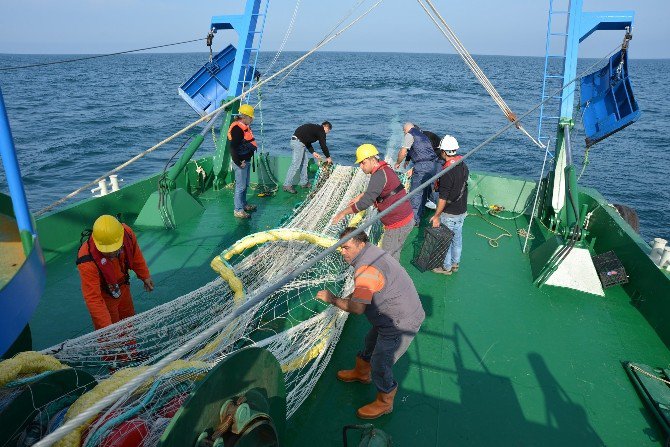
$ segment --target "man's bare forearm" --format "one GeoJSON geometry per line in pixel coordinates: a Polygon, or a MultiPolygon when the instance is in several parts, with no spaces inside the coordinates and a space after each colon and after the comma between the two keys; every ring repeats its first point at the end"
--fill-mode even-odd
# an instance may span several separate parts
{"type": "Polygon", "coordinates": [[[446,206],[446,201],[447,200],[439,198],[438,203],[435,212],[435,216],[437,216],[439,217],[443,212],[446,206]]]}

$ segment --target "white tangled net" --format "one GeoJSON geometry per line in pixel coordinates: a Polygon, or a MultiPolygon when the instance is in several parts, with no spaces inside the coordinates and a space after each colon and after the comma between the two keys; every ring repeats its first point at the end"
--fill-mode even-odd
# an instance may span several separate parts
{"type": "MultiPolygon", "coordinates": [[[[181,358],[184,362],[164,371],[149,384],[120,400],[72,439],[66,438],[57,445],[99,446],[113,431],[119,437],[119,431],[141,431],[142,446],[152,446],[157,444],[171,417],[200,379],[219,362],[244,347],[257,346],[267,348],[278,360],[284,373],[287,395],[287,416],[291,416],[308,396],[328,363],[348,314],[316,300],[316,291],[326,288],[340,296],[350,293],[353,287],[351,270],[338,254],[331,254],[295,279],[277,290],[250,311],[238,317],[205,342],[193,348],[181,358]]],[[[237,305],[232,287],[220,277],[203,286],[172,301],[108,327],[46,349],[43,353],[52,355],[69,366],[90,372],[99,382],[116,372],[153,364],[232,312],[237,305]]],[[[336,239],[346,223],[331,225],[331,218],[366,188],[368,177],[356,167],[337,166],[328,171],[322,171],[317,184],[309,196],[281,227],[305,231],[336,239]]],[[[303,241],[273,241],[231,259],[229,264],[247,292],[272,284],[326,249],[303,241]]],[[[369,231],[373,243],[380,238],[381,227],[377,221],[369,231]]],[[[372,209],[364,219],[374,219],[376,212],[372,209]]]]}

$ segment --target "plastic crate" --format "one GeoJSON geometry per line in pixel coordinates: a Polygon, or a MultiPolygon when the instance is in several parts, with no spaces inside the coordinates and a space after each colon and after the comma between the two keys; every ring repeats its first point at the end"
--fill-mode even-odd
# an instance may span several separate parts
{"type": "Polygon", "coordinates": [[[443,225],[437,227],[427,227],[424,231],[423,243],[421,245],[412,262],[416,268],[423,272],[442,266],[447,251],[455,234],[450,229],[443,225]]]}
{"type": "Polygon", "coordinates": [[[604,289],[617,285],[628,283],[628,276],[620,260],[613,251],[609,251],[592,258],[595,268],[604,289]]]}

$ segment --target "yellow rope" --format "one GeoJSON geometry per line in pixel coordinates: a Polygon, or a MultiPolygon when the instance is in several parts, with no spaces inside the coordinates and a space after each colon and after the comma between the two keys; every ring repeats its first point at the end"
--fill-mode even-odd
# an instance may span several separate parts
{"type": "Polygon", "coordinates": [[[308,242],[312,244],[327,248],[338,242],[335,239],[321,236],[317,234],[295,229],[287,228],[281,228],[252,234],[241,239],[234,244],[220,255],[224,260],[229,260],[235,255],[240,254],[246,250],[265,243],[282,240],[285,241],[301,241],[308,242]]]}
{"type": "MultiPolygon", "coordinates": [[[[65,417],[65,421],[70,420],[87,409],[101,399],[114,391],[140,374],[148,369],[148,366],[125,368],[117,371],[110,377],[101,381],[92,389],[78,398],[68,410],[65,417]]],[[[88,426],[96,419],[95,415],[84,424],[68,434],[54,445],[57,447],[79,447],[81,442],[81,436],[88,426]]],[[[164,367],[159,374],[164,374],[168,372],[186,368],[193,368],[193,367],[209,369],[212,365],[202,362],[177,360],[164,367]]],[[[153,381],[147,381],[142,387],[137,389],[137,392],[145,392],[153,381]]],[[[205,375],[204,371],[201,376],[197,376],[195,380],[205,375]]]]}
{"type": "Polygon", "coordinates": [[[51,356],[32,351],[26,351],[18,354],[10,359],[0,362],[0,388],[8,383],[21,377],[34,375],[49,371],[54,371],[69,368],[55,358],[51,356]]]}
{"type": "Polygon", "coordinates": [[[651,378],[655,379],[664,383],[667,385],[670,385],[670,381],[667,380],[654,375],[648,372],[633,364],[628,364],[631,368],[648,376],[651,378]]]}
{"type": "Polygon", "coordinates": [[[230,264],[219,256],[217,256],[210,263],[211,268],[221,276],[229,285],[234,294],[234,300],[236,304],[240,305],[244,298],[244,288],[242,282],[235,274],[230,264]]]}
{"type": "Polygon", "coordinates": [[[318,356],[325,347],[327,343],[327,338],[323,338],[318,344],[314,346],[307,352],[302,356],[286,364],[281,366],[282,372],[286,373],[303,367],[312,360],[318,356]]]}
{"type": "Polygon", "coordinates": [[[290,228],[280,228],[256,233],[246,236],[238,241],[211,261],[210,266],[216,272],[227,282],[234,293],[234,300],[237,305],[242,303],[244,299],[244,288],[242,282],[236,275],[232,267],[228,262],[233,256],[243,253],[246,250],[266,243],[280,240],[287,241],[303,241],[326,248],[338,243],[336,239],[321,236],[317,234],[290,228]]]}
{"type": "MultiPolygon", "coordinates": [[[[473,206],[479,214],[467,214],[470,216],[474,216],[479,217],[489,224],[503,231],[503,233],[496,237],[490,237],[480,233],[475,234],[486,239],[491,247],[496,248],[499,246],[499,240],[503,237],[512,237],[512,233],[503,227],[496,224],[486,219],[482,210],[473,202],[473,206]]],[[[488,214],[494,217],[506,220],[513,220],[521,216],[523,212],[512,218],[505,218],[497,214],[504,211],[504,207],[495,204],[493,205],[488,205],[483,196],[480,194],[476,197],[479,197],[482,205],[481,206],[486,209],[488,214]]],[[[516,231],[518,235],[524,238],[528,235],[528,239],[535,239],[534,235],[530,234],[524,229],[520,229],[516,231]]]]}
{"type": "Polygon", "coordinates": [[[496,237],[490,237],[480,233],[475,233],[476,235],[484,238],[488,240],[489,245],[494,248],[498,248],[499,244],[498,240],[503,237],[512,237],[512,234],[506,229],[486,219],[480,209],[475,206],[475,208],[479,214],[468,214],[468,216],[472,216],[479,217],[486,222],[491,225],[503,231],[503,233],[496,237]]]}
{"type": "Polygon", "coordinates": [[[367,210],[363,210],[354,215],[347,225],[350,227],[357,227],[358,225],[363,219],[367,210]]]}
{"type": "Polygon", "coordinates": [[[329,334],[335,322],[331,321],[316,339],[320,341],[303,355],[281,366],[282,371],[285,373],[301,368],[314,359],[320,354],[327,345],[329,334]]]}

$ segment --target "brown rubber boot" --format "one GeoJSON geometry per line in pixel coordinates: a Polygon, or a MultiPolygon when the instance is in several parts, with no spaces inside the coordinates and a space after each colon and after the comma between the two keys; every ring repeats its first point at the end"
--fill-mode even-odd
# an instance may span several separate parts
{"type": "Polygon", "coordinates": [[[358,417],[364,419],[375,419],[383,415],[391,413],[393,410],[393,406],[394,398],[398,388],[397,387],[389,393],[378,392],[375,401],[358,409],[357,414],[358,417]]]}
{"type": "Polygon", "coordinates": [[[351,370],[342,370],[338,371],[337,376],[338,379],[345,382],[353,382],[355,381],[367,384],[371,383],[371,367],[370,363],[357,356],[355,368],[351,370]]]}

